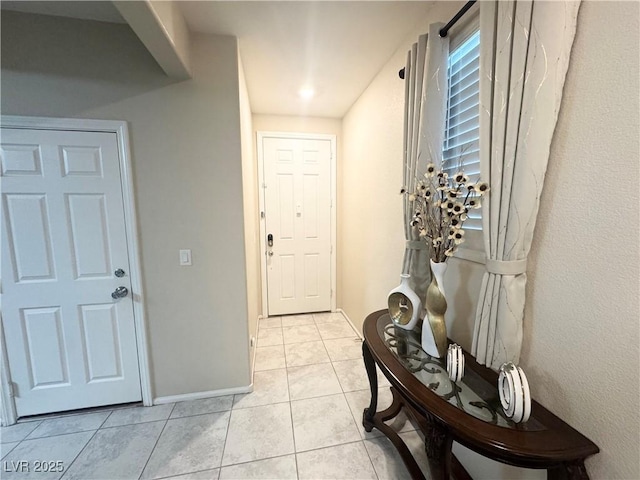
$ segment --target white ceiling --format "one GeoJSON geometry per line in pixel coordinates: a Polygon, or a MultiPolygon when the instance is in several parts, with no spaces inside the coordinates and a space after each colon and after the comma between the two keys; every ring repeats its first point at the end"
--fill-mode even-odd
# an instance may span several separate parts
{"type": "Polygon", "coordinates": [[[253,114],[305,115],[342,118],[418,22],[424,21],[427,11],[434,2],[415,1],[218,1],[181,1],[179,5],[191,31],[231,35],[239,37],[240,48],[253,114]],[[305,101],[299,98],[297,91],[306,84],[317,90],[314,99],[305,101]]]}
{"type": "MultiPolygon", "coordinates": [[[[342,118],[402,42],[418,23],[425,21],[427,11],[436,1],[304,1],[300,0],[286,1],[180,1],[178,3],[191,32],[232,35],[239,38],[240,50],[253,114],[301,115],[342,118]],[[310,100],[302,100],[297,93],[303,85],[313,87],[317,94],[310,100]]],[[[120,23],[125,22],[110,1],[13,1],[1,0],[2,9],[120,23]]]]}

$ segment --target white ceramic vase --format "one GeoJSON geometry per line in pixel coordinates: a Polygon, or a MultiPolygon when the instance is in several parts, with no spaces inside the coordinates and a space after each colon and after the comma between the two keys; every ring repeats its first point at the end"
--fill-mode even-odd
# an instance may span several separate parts
{"type": "Polygon", "coordinates": [[[394,324],[398,327],[407,330],[413,329],[417,324],[421,310],[421,301],[417,294],[413,291],[409,285],[410,274],[401,274],[401,282],[399,286],[390,291],[388,298],[388,304],[389,314],[394,324]]]}
{"type": "Polygon", "coordinates": [[[445,318],[447,304],[443,288],[444,281],[444,277],[447,267],[447,262],[434,262],[430,259],[431,277],[431,281],[427,289],[425,305],[426,313],[422,328],[422,335],[421,339],[422,347],[425,352],[433,357],[444,358],[447,353],[447,336],[445,318]]]}

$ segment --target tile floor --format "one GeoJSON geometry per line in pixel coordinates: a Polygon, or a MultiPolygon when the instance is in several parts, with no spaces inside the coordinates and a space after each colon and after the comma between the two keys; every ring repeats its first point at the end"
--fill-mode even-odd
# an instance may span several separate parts
{"type": "MultiPolygon", "coordinates": [[[[116,408],[23,422],[0,430],[2,468],[0,475],[3,479],[169,479],[401,479],[409,476],[392,444],[377,431],[366,433],[361,425],[362,412],[369,402],[368,382],[361,355],[361,340],[339,312],[263,319],[259,325],[255,365],[254,392],[150,407],[116,408]],[[37,461],[53,462],[47,472],[33,472],[37,461]],[[20,465],[28,465],[30,472],[17,472],[20,465]]],[[[400,414],[393,423],[426,472],[426,460],[421,439],[410,422],[400,414]]],[[[392,403],[387,380],[380,375],[379,410],[392,403]]]]}

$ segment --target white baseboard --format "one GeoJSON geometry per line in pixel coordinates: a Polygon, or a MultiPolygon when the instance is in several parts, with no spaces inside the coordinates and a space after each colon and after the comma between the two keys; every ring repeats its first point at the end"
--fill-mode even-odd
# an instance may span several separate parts
{"type": "Polygon", "coordinates": [[[222,396],[237,394],[250,393],[253,391],[253,382],[247,386],[199,392],[158,397],[153,400],[153,404],[157,405],[185,401],[201,399],[222,396]]]}
{"type": "Polygon", "coordinates": [[[341,308],[337,308],[336,311],[337,312],[341,313],[351,326],[353,329],[362,340],[363,336],[360,330],[353,323],[347,314],[341,308]]]}

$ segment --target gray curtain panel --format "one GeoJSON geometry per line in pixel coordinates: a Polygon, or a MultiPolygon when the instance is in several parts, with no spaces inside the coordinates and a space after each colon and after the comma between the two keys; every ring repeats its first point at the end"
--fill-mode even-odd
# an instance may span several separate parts
{"type": "Polygon", "coordinates": [[[480,140],[481,178],[490,183],[491,192],[483,202],[483,232],[487,271],[483,278],[475,321],[472,352],[479,362],[497,370],[506,361],[518,362],[522,343],[526,279],[526,263],[532,240],[549,154],[550,146],[556,123],[573,40],[575,35],[579,1],[517,1],[481,2],[480,9],[481,54],[480,59],[480,140]]]}
{"type": "MultiPolygon", "coordinates": [[[[421,35],[408,53],[405,69],[405,82],[404,155],[403,159],[404,187],[411,191],[415,191],[417,180],[424,174],[426,165],[431,162],[441,166],[445,115],[446,111],[448,39],[439,37],[438,32],[443,25],[438,23],[430,25],[428,34],[421,35]]],[[[419,240],[418,232],[413,229],[410,224],[413,212],[407,196],[404,196],[404,203],[406,247],[403,268],[403,273],[411,274],[410,287],[418,294],[424,306],[427,289],[430,279],[428,246],[423,240],[419,240]]]]}

